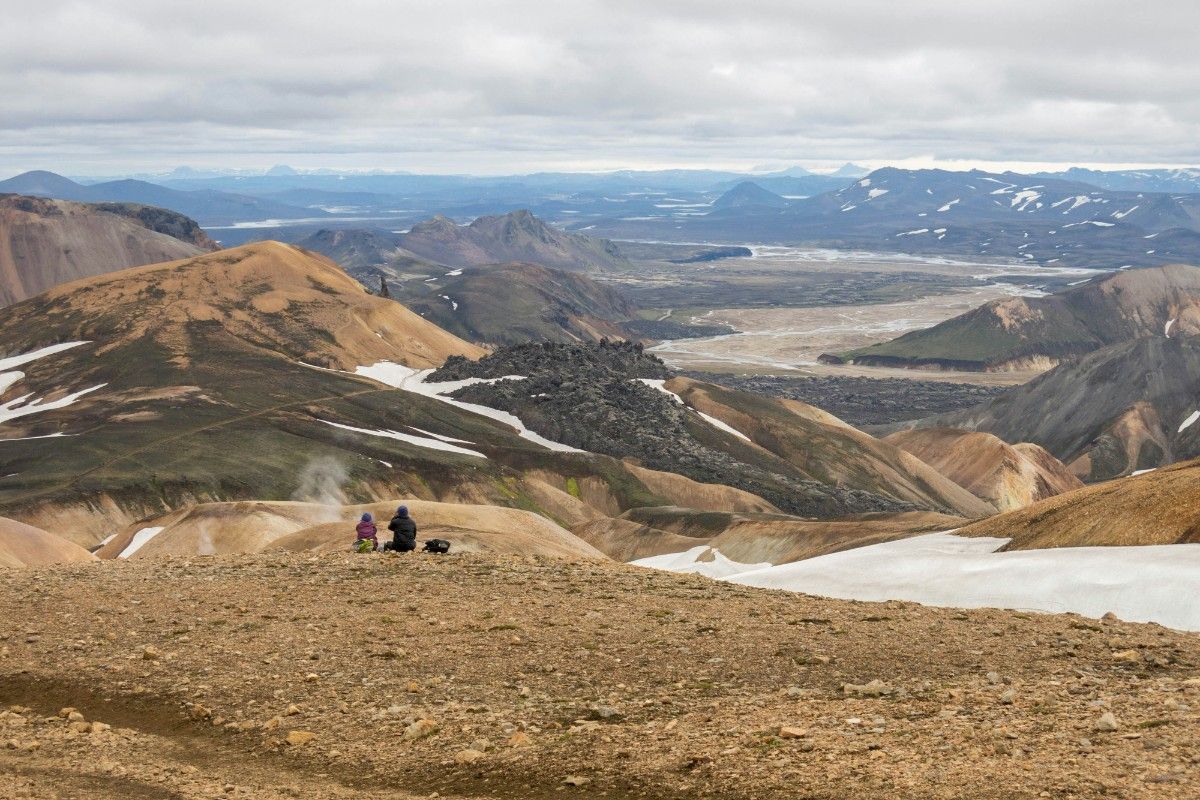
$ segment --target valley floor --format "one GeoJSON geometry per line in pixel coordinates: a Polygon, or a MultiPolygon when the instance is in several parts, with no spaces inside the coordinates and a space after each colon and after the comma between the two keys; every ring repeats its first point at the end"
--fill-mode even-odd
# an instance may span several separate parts
{"type": "Polygon", "coordinates": [[[40,798],[365,798],[419,796],[673,798],[1193,798],[1200,767],[1200,637],[1153,626],[986,610],[941,610],[904,603],[856,603],[761,590],[622,565],[474,555],[396,557],[272,553],[256,557],[149,559],[0,572],[0,792],[0,796],[40,798]],[[76,708],[75,720],[58,716],[63,706],[76,708]]]}

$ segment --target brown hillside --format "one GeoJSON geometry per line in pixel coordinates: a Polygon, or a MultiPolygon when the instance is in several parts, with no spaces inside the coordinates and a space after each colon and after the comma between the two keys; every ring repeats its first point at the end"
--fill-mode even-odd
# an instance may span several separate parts
{"type": "Polygon", "coordinates": [[[51,564],[93,561],[96,557],[80,546],[40,529],[11,519],[0,517],[0,567],[31,567],[51,564]]]}
{"type": "Polygon", "coordinates": [[[1149,545],[1200,542],[1200,460],[1193,460],[1139,475],[1090,486],[1044,500],[1026,508],[972,524],[959,530],[960,535],[1012,538],[1007,549],[1031,549],[1074,546],[1149,545]]]}
{"type": "Polygon", "coordinates": [[[444,331],[395,302],[373,296],[329,259],[279,242],[267,241],[177,261],[141,267],[58,287],[45,295],[62,313],[103,311],[121,320],[120,338],[106,342],[106,348],[148,335],[176,351],[187,348],[183,329],[193,323],[218,322],[229,335],[319,366],[346,370],[379,360],[398,361],[412,367],[438,366],[450,355],[480,356],[484,351],[444,331]]]}
{"type": "Polygon", "coordinates": [[[1083,484],[1067,467],[1038,445],[1028,444],[1009,445],[992,434],[944,428],[932,428],[899,432],[886,437],[886,441],[911,453],[959,485],[1003,511],[1010,511],[1058,494],[1080,488],[1083,484]]]}
{"type": "MultiPolygon", "coordinates": [[[[143,220],[80,203],[10,195],[0,196],[0,306],[15,303],[63,283],[141,265],[189,257],[204,252],[204,248],[147,227],[143,220]]],[[[180,217],[164,210],[137,207],[158,212],[167,217],[180,217]]]]}
{"type": "Polygon", "coordinates": [[[928,508],[942,509],[959,516],[980,517],[995,513],[994,508],[911,454],[890,443],[874,438],[815,408],[793,401],[786,403],[678,377],[667,382],[666,388],[677,394],[692,408],[716,418],[744,434],[756,445],[786,460],[823,483],[871,491],[928,508]]]}

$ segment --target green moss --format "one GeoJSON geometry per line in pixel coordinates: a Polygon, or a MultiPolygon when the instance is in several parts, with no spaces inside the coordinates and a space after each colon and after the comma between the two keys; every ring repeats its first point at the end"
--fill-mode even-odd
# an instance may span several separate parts
{"type": "Polygon", "coordinates": [[[578,481],[575,477],[568,477],[566,480],[566,491],[573,497],[578,499],[581,497],[581,493],[578,481]]]}

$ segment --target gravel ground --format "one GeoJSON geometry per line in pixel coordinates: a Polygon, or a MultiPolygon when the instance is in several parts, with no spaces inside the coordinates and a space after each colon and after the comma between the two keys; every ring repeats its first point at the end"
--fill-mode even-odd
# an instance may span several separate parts
{"type": "Polygon", "coordinates": [[[253,557],[130,561],[0,572],[0,796],[39,798],[370,798],[419,796],[669,798],[1194,798],[1200,759],[1200,637],[1154,626],[1010,612],[938,610],[902,603],[855,603],[758,590],[620,565],[467,555],[399,557],[275,553],[253,557]]]}

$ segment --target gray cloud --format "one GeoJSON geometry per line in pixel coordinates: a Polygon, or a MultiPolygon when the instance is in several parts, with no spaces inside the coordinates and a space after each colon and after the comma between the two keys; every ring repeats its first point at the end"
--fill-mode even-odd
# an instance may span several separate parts
{"type": "Polygon", "coordinates": [[[211,0],[187,5],[144,0],[43,0],[0,27],[0,167],[8,172],[36,166],[65,170],[154,169],[178,164],[252,166],[283,160],[302,166],[371,166],[415,170],[503,172],[520,169],[838,161],[957,161],[1156,163],[1200,163],[1200,61],[1193,57],[1200,7],[1189,0],[1160,0],[1149,7],[1107,0],[1042,2],[843,0],[838,2],[667,0],[429,1],[341,0],[337,3],[211,0]]]}

